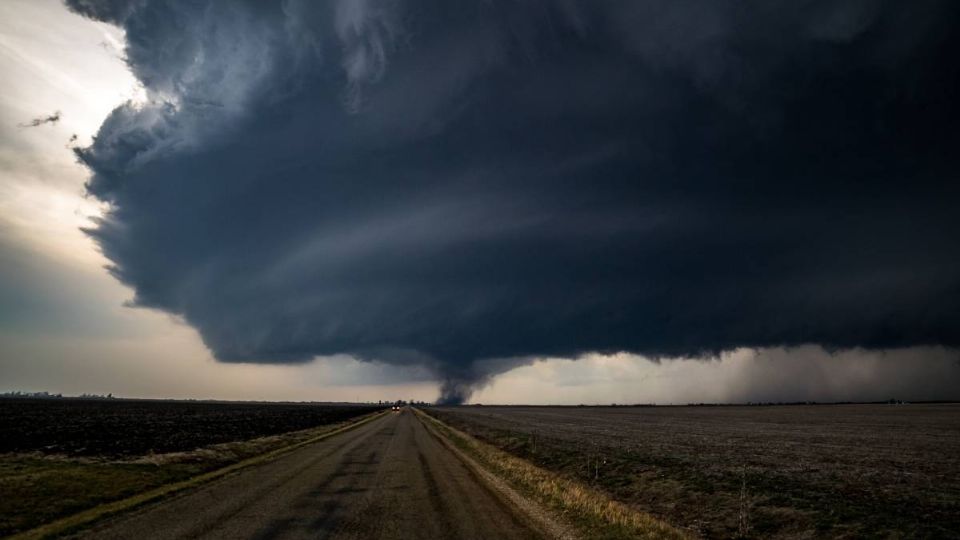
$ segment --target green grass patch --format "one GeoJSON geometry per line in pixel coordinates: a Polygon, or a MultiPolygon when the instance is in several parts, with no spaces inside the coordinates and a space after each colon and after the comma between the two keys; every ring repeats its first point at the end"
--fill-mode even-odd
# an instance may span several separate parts
{"type": "Polygon", "coordinates": [[[104,503],[124,498],[164,484],[185,479],[200,472],[203,466],[196,464],[177,464],[161,466],[147,464],[101,463],[11,455],[0,457],[0,529],[0,537],[24,531],[61,517],[104,503]]]}
{"type": "Polygon", "coordinates": [[[292,450],[366,423],[383,414],[379,412],[337,424],[254,439],[213,445],[188,452],[149,455],[124,461],[29,454],[1,454],[0,460],[0,536],[16,535],[26,538],[47,538],[78,529],[106,516],[118,513],[217,478],[232,471],[267,461],[292,450]]]}

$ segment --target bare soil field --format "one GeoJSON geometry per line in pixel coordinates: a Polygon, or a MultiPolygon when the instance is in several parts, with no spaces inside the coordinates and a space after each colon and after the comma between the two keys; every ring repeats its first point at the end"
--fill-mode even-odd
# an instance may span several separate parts
{"type": "Polygon", "coordinates": [[[705,537],[789,538],[836,537],[960,538],[960,404],[914,404],[910,405],[840,405],[677,407],[507,407],[475,406],[426,409],[444,422],[541,466],[605,490],[615,498],[705,537]]]}
{"type": "Polygon", "coordinates": [[[340,405],[285,403],[202,402],[105,399],[62,399],[0,399],[0,453],[15,452],[36,452],[74,456],[120,457],[191,450],[206,445],[244,440],[340,422],[382,408],[340,405]]]}
{"type": "Polygon", "coordinates": [[[0,536],[20,532],[67,515],[130,496],[306,440],[337,425],[383,407],[281,403],[226,403],[165,401],[65,399],[0,399],[0,536]]]}

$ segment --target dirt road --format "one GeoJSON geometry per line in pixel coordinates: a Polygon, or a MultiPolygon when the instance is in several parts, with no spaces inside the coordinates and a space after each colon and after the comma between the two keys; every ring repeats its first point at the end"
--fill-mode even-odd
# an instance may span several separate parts
{"type": "Polygon", "coordinates": [[[240,538],[263,539],[286,538],[504,538],[538,538],[537,534],[525,524],[513,509],[488,491],[451,452],[436,440],[410,410],[390,414],[347,432],[297,450],[274,461],[242,471],[175,498],[114,519],[82,533],[82,538],[240,538]]]}

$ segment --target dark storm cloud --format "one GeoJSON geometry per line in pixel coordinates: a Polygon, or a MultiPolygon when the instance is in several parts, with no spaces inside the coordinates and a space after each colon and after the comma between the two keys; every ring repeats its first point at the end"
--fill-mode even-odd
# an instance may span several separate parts
{"type": "Polygon", "coordinates": [[[112,272],[136,291],[135,303],[183,316],[222,361],[298,362],[333,352],[430,367],[442,377],[446,399],[460,399],[477,383],[534,355],[574,356],[587,351],[630,351],[650,356],[706,355],[733,348],[819,344],[831,349],[960,345],[960,226],[957,174],[958,6],[951,2],[455,2],[100,2],[68,1],[75,11],[121,25],[127,31],[127,61],[153,100],[145,106],[123,105],[105,121],[93,145],[77,153],[93,172],[88,191],[113,206],[91,233],[114,264],[112,272]]]}

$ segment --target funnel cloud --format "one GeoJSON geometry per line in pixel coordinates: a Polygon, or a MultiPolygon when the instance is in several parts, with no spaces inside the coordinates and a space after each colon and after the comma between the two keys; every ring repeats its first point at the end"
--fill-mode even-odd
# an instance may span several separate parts
{"type": "Polygon", "coordinates": [[[112,263],[111,273],[135,291],[133,304],[175,314],[194,327],[219,361],[303,363],[318,355],[351,354],[361,359],[426,366],[442,381],[442,402],[461,402],[492,376],[538,358],[625,351],[649,357],[705,357],[740,348],[818,345],[830,350],[960,345],[960,186],[958,178],[958,5],[954,2],[766,2],[753,4],[673,1],[444,2],[287,1],[67,0],[71,10],[125,29],[127,63],[146,91],[148,102],[122,104],[107,118],[91,146],[75,150],[92,173],[86,190],[110,208],[89,232],[112,263]]]}

